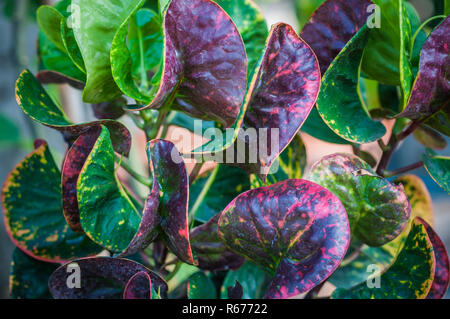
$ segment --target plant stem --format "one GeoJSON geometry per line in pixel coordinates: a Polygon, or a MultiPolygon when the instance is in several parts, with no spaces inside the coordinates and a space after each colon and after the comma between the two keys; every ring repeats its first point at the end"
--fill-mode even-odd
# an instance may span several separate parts
{"type": "Polygon", "coordinates": [[[217,175],[219,166],[216,166],[214,170],[211,173],[203,188],[192,207],[190,216],[191,220],[191,227],[192,227],[197,211],[212,185],[217,175]]]}
{"type": "Polygon", "coordinates": [[[194,182],[198,175],[204,163],[205,162],[199,162],[197,163],[196,163],[192,171],[189,176],[189,183],[191,186],[193,182],[194,182]]]}
{"type": "Polygon", "coordinates": [[[182,263],[183,262],[179,261],[175,264],[175,267],[173,271],[169,273],[165,279],[166,282],[169,282],[177,273],[180,270],[182,263]]]}
{"type": "Polygon", "coordinates": [[[152,186],[152,180],[145,177],[136,172],[129,164],[117,157],[116,160],[124,170],[128,172],[134,179],[145,186],[150,187],[152,186]]]}
{"type": "Polygon", "coordinates": [[[418,162],[411,164],[402,168],[390,171],[386,171],[384,174],[385,177],[393,177],[410,171],[421,167],[423,166],[423,162],[422,161],[418,161],[418,162]]]}

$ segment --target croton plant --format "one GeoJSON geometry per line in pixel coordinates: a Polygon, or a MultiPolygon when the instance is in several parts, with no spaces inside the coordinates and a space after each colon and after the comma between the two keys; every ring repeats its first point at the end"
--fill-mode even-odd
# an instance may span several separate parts
{"type": "Polygon", "coordinates": [[[423,166],[437,184],[450,194],[450,158],[435,153],[446,145],[444,136],[450,136],[450,4],[445,0],[445,15],[437,15],[422,23],[414,6],[403,0],[315,0],[317,7],[298,34],[289,24],[279,23],[269,29],[260,10],[251,0],[62,0],[53,6],[43,5],[37,10],[39,73],[23,70],[16,83],[17,104],[32,119],[61,133],[68,145],[63,162],[58,164],[45,140],[35,140],[34,150],[13,169],[1,189],[6,228],[16,248],[12,258],[10,290],[12,298],[288,298],[292,297],[319,298],[322,287],[337,287],[325,298],[443,298],[449,285],[449,259],[445,248],[434,229],[431,198],[421,178],[406,172],[423,166]],[[91,104],[97,120],[86,123],[72,123],[55,95],[47,91],[50,85],[64,83],[82,91],[83,102],[91,104]],[[231,134],[213,136],[203,145],[181,153],[167,134],[169,125],[194,130],[195,120],[214,130],[231,134]],[[244,154],[236,154],[242,161],[213,164],[199,172],[211,153],[217,159],[243,141],[248,147],[258,139],[260,145],[270,140],[274,128],[279,135],[278,147],[271,149],[270,155],[257,151],[253,162],[244,154]],[[299,130],[326,142],[349,145],[354,152],[327,155],[306,171],[306,152],[299,130]],[[387,171],[391,157],[403,140],[411,134],[425,146],[421,162],[387,171]],[[131,129],[141,129],[147,138],[148,175],[139,173],[130,157],[131,129]],[[377,142],[383,153],[378,159],[365,150],[365,143],[377,142]],[[240,133],[249,128],[268,133],[240,138],[240,133]],[[196,155],[197,164],[188,175],[186,160],[196,155]]]}

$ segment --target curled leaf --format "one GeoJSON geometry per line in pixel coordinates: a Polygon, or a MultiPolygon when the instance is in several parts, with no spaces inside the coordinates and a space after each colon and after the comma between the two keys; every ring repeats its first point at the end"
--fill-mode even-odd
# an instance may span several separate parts
{"type": "Polygon", "coordinates": [[[430,115],[440,110],[446,104],[450,103],[450,76],[448,70],[450,63],[450,49],[448,44],[450,43],[450,17],[447,17],[430,35],[422,48],[419,67],[419,72],[417,76],[408,102],[404,110],[397,116],[402,116],[415,119],[430,115]]]}
{"type": "Polygon", "coordinates": [[[96,1],[86,0],[72,0],[72,8],[77,8],[77,18],[73,25],[74,34],[83,58],[87,75],[86,86],[83,92],[83,101],[90,103],[100,103],[113,100],[122,94],[113,79],[111,72],[110,49],[113,38],[117,30],[124,21],[144,4],[144,0],[130,0],[106,1],[99,5],[96,1]]]}
{"type": "Polygon", "coordinates": [[[191,231],[190,236],[192,248],[198,260],[198,268],[212,271],[234,269],[239,268],[246,261],[243,257],[234,253],[227,249],[225,245],[221,241],[218,234],[218,221],[221,214],[217,214],[206,223],[195,228],[191,231]]]}
{"type": "Polygon", "coordinates": [[[164,298],[167,298],[167,292],[168,288],[166,282],[159,276],[142,265],[133,261],[125,259],[105,257],[94,257],[88,258],[77,259],[58,268],[51,276],[49,280],[50,291],[55,299],[119,299],[123,297],[125,288],[127,284],[135,275],[141,272],[145,273],[150,277],[152,289],[164,298]],[[72,288],[68,287],[67,282],[76,283],[75,279],[78,273],[79,288],[72,288]]]}
{"type": "Polygon", "coordinates": [[[423,145],[430,148],[435,150],[439,150],[444,149],[447,145],[447,143],[445,139],[438,133],[434,130],[426,126],[422,126],[420,127],[419,127],[413,132],[415,139],[423,145]]]}
{"type": "Polygon", "coordinates": [[[66,223],[61,202],[61,180],[60,173],[45,141],[37,141],[35,150],[31,153],[13,169],[3,185],[2,192],[2,200],[5,217],[5,224],[7,231],[15,245],[29,255],[39,260],[51,262],[58,262],[99,253],[102,249],[89,240],[85,235],[73,232],[66,223]],[[35,226],[40,225],[39,230],[35,226]]]}
{"type": "Polygon", "coordinates": [[[386,132],[384,125],[377,121],[371,119],[360,98],[358,91],[359,87],[360,65],[366,43],[369,36],[369,28],[365,25],[345,46],[330,66],[324,75],[321,89],[317,101],[317,110],[327,125],[339,136],[349,141],[360,144],[372,142],[382,137],[386,132]]]}
{"type": "Polygon", "coordinates": [[[123,299],[152,299],[152,293],[151,278],[148,273],[144,271],[141,271],[132,276],[126,285],[123,296],[123,299]]]}
{"type": "Polygon", "coordinates": [[[79,89],[83,89],[85,85],[84,82],[79,81],[78,79],[72,78],[71,77],[59,72],[50,70],[43,70],[38,73],[37,72],[36,79],[42,84],[68,84],[74,88],[79,89]]]}
{"type": "MultiPolygon", "coordinates": [[[[433,282],[435,262],[433,251],[433,247],[423,222],[418,218],[412,222],[411,229],[404,245],[393,264],[379,277],[380,285],[378,288],[373,287],[364,282],[349,289],[344,289],[340,288],[334,291],[332,297],[335,299],[398,299],[423,299],[427,296],[433,282]]],[[[376,284],[372,280],[371,283],[376,284]]]]}
{"type": "Polygon", "coordinates": [[[369,0],[327,0],[315,11],[306,25],[304,26],[300,35],[311,47],[317,55],[320,65],[321,73],[324,74],[331,63],[346,44],[358,31],[366,22],[368,17],[367,8],[371,3],[369,0]]]}
{"type": "Polygon", "coordinates": [[[41,85],[29,70],[25,70],[20,75],[17,81],[15,90],[17,102],[24,112],[34,120],[42,124],[60,131],[68,141],[73,142],[79,136],[94,126],[104,125],[110,129],[115,151],[128,156],[131,145],[131,134],[125,126],[117,121],[109,120],[96,121],[82,124],[74,124],[70,122],[64,113],[61,107],[54,102],[41,85]]]}
{"type": "Polygon", "coordinates": [[[450,276],[449,277],[450,270],[450,266],[448,254],[444,244],[437,234],[429,224],[421,219],[421,221],[424,225],[433,248],[435,259],[435,269],[433,282],[426,298],[429,299],[440,299],[444,297],[447,291],[449,286],[450,276]]]}
{"type": "Polygon", "coordinates": [[[316,184],[303,180],[287,180],[270,186],[253,189],[242,194],[232,201],[222,213],[219,222],[219,235],[229,248],[259,264],[272,273],[273,277],[265,296],[269,298],[286,298],[300,294],[311,289],[329,277],[343,259],[349,243],[350,234],[347,216],[343,206],[337,197],[327,190],[316,184]]]}
{"type": "Polygon", "coordinates": [[[167,105],[198,118],[215,120],[228,127],[236,120],[245,94],[247,68],[245,50],[241,37],[236,27],[227,14],[215,2],[208,0],[172,0],[164,12],[164,52],[162,72],[158,90],[148,97],[150,103],[144,107],[158,109],[167,105]]]}
{"type": "Polygon", "coordinates": [[[337,153],[324,157],[312,166],[310,179],[333,192],[339,198],[346,208],[353,234],[365,243],[371,246],[380,246],[396,238],[402,231],[406,225],[410,215],[411,207],[402,186],[393,185],[387,180],[377,176],[369,165],[354,155],[341,153],[337,153]]]}
{"type": "Polygon", "coordinates": [[[180,154],[172,142],[161,140],[153,140],[149,142],[147,150],[154,179],[154,188],[159,186],[159,192],[155,192],[160,196],[159,201],[158,212],[160,220],[160,225],[162,229],[162,235],[168,246],[175,255],[186,263],[192,264],[196,264],[192,252],[189,238],[188,215],[188,209],[189,189],[188,178],[185,164],[180,154]]]}

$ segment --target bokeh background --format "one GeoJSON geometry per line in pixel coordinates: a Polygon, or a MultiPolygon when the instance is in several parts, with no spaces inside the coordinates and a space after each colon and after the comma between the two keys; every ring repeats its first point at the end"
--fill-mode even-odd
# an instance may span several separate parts
{"type": "MultiPolygon", "coordinates": [[[[14,93],[14,85],[19,73],[25,68],[29,68],[32,72],[37,72],[36,44],[38,28],[33,13],[40,4],[50,4],[55,1],[25,0],[0,0],[0,164],[0,184],[4,181],[9,172],[32,148],[32,142],[35,137],[45,138],[49,143],[57,162],[61,162],[66,147],[59,133],[40,125],[36,125],[26,118],[16,103],[14,93]]],[[[277,22],[289,23],[298,31],[307,20],[312,11],[321,0],[260,0],[257,1],[266,17],[269,26],[277,22]]],[[[450,251],[450,198],[428,175],[423,168],[414,172],[424,180],[432,196],[435,216],[435,228],[450,251]]],[[[52,93],[59,96],[66,112],[74,122],[86,121],[93,118],[91,108],[81,102],[81,93],[67,86],[51,86],[52,93]]],[[[10,258],[13,246],[3,226],[3,211],[0,223],[0,298],[8,298],[8,289],[10,258]]],[[[401,167],[419,160],[424,148],[411,136],[401,146],[393,158],[390,167],[391,169],[401,167]]],[[[309,166],[322,156],[339,151],[352,152],[350,147],[324,143],[303,133],[303,138],[307,148],[309,166]]],[[[422,21],[442,11],[443,0],[412,0],[411,2],[419,13],[422,21]]],[[[134,138],[132,157],[138,158],[144,142],[143,137],[136,132],[134,138]]],[[[380,151],[375,144],[367,147],[374,156],[380,156],[380,151]]],[[[444,155],[450,155],[450,147],[439,152],[444,155]]],[[[126,122],[127,126],[132,129],[134,124],[126,122]]]]}

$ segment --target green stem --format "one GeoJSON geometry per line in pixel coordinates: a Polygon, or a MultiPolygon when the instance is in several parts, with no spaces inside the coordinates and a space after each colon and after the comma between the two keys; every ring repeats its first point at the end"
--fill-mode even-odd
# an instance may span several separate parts
{"type": "Polygon", "coordinates": [[[124,170],[128,172],[134,179],[145,186],[150,187],[152,186],[152,180],[149,179],[141,175],[134,170],[129,164],[122,160],[120,159],[122,158],[117,157],[116,160],[124,170]]]}
{"type": "Polygon", "coordinates": [[[195,219],[195,216],[201,204],[211,187],[216,177],[218,172],[219,166],[217,165],[208,178],[202,190],[196,200],[191,210],[190,219],[191,217],[191,228],[195,219]]]}
{"type": "Polygon", "coordinates": [[[183,262],[179,261],[175,264],[175,266],[174,270],[167,275],[165,279],[166,282],[169,282],[177,273],[180,270],[182,263],[183,262]]]}
{"type": "Polygon", "coordinates": [[[434,20],[439,19],[446,18],[446,16],[444,15],[437,15],[439,16],[435,16],[428,19],[421,24],[414,34],[411,40],[410,51],[410,56],[412,56],[413,51],[416,38],[421,30],[430,22],[434,20]]]}

